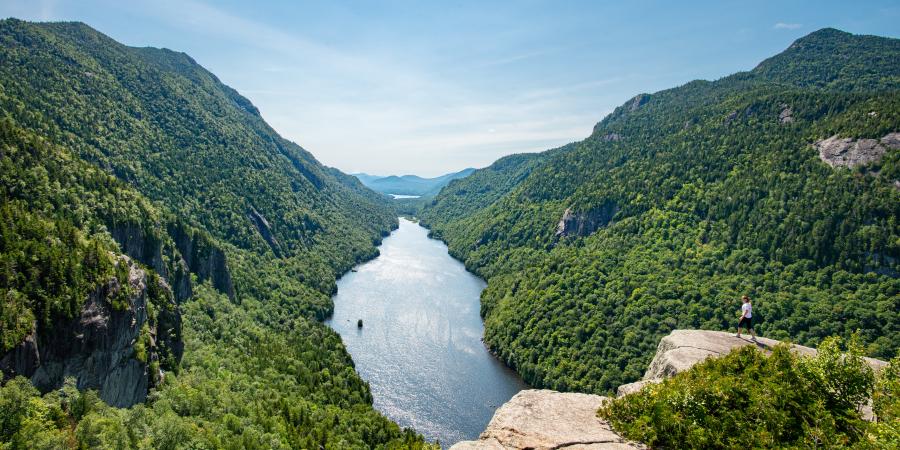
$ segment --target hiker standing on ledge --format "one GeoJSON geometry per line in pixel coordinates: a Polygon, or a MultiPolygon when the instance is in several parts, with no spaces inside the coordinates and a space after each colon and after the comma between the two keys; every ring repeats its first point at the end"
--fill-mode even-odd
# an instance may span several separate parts
{"type": "Polygon", "coordinates": [[[736,337],[741,339],[741,329],[742,327],[746,328],[753,338],[750,339],[756,343],[756,336],[752,324],[752,305],[750,299],[746,294],[742,298],[743,304],[741,308],[741,314],[739,324],[738,324],[736,337]]]}

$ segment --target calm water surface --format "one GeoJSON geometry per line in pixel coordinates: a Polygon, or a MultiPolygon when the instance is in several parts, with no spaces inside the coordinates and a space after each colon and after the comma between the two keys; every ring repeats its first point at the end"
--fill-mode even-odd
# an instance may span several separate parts
{"type": "Polygon", "coordinates": [[[393,199],[416,199],[421,197],[418,195],[413,195],[393,194],[387,194],[391,196],[392,196],[393,199]]]}
{"type": "Polygon", "coordinates": [[[517,376],[489,353],[481,341],[483,326],[479,313],[479,296],[485,285],[484,281],[466,271],[461,263],[450,257],[444,243],[428,238],[426,229],[408,220],[400,219],[400,226],[380,247],[380,256],[342,277],[338,282],[334,315],[327,323],[341,335],[362,377],[370,383],[376,408],[404,427],[411,426],[430,440],[439,440],[445,448],[460,440],[475,439],[488,423],[496,408],[526,386],[517,376]],[[365,321],[362,329],[357,328],[357,319],[365,321]]]}

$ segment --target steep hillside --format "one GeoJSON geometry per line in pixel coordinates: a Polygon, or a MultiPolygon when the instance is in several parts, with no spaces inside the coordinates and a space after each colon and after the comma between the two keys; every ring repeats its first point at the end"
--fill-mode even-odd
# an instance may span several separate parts
{"type": "Polygon", "coordinates": [[[426,197],[432,197],[438,193],[441,189],[453,180],[464,178],[470,175],[476,169],[468,168],[458,172],[455,172],[432,178],[425,178],[414,175],[408,175],[398,176],[394,175],[385,177],[375,176],[363,173],[354,174],[365,186],[378,192],[387,194],[406,195],[426,197]]]}
{"type": "Polygon", "coordinates": [[[518,166],[502,164],[478,171],[444,190],[422,213],[423,220],[467,266],[489,280],[482,298],[486,343],[533,386],[601,393],[638,378],[660,337],[676,328],[733,328],[741,293],[754,297],[760,333],[813,346],[831,334],[847,337],[858,329],[869,355],[886,358],[896,355],[900,342],[896,311],[900,309],[900,181],[897,133],[900,129],[900,40],[848,34],[827,28],[796,41],[789,49],[750,72],[740,73],[712,82],[695,81],[673,89],[634,97],[596,125],[591,137],[518,166]],[[842,139],[832,158],[831,146],[817,143],[835,136],[842,139]],[[498,175],[511,181],[499,189],[492,182],[498,175]]]}
{"type": "MultiPolygon", "coordinates": [[[[75,376],[80,388],[100,389],[100,396],[114,405],[127,406],[144,399],[148,388],[160,380],[159,370],[176,371],[183,352],[181,317],[177,303],[192,296],[191,272],[204,282],[215,272],[226,292],[231,288],[227,268],[216,266],[209,258],[187,252],[184,257],[166,231],[166,220],[175,228],[184,228],[132,189],[60,148],[6,119],[0,119],[0,191],[2,210],[0,214],[0,293],[4,299],[0,313],[0,368],[5,374],[29,376],[45,391],[62,385],[64,376],[75,376]],[[123,251],[149,267],[146,272],[119,255],[123,251]],[[132,340],[142,340],[143,356],[132,357],[132,340]],[[123,315],[126,326],[112,318],[123,315]],[[84,358],[92,358],[94,363],[86,364],[84,358]]],[[[222,253],[199,233],[182,243],[208,254],[222,253]]]]}
{"type": "Polygon", "coordinates": [[[253,105],[185,55],[167,50],[126,47],[78,22],[38,24],[11,19],[0,22],[0,311],[0,368],[5,376],[0,401],[0,442],[13,448],[105,447],[278,448],[346,448],[422,446],[421,438],[384,418],[372,408],[368,386],[356,373],[338,335],[316,320],[330,314],[336,275],[377,252],[374,246],[397,223],[389,203],[351,177],[321,165],[307,151],[277,135],[261,118],[253,105]]]}

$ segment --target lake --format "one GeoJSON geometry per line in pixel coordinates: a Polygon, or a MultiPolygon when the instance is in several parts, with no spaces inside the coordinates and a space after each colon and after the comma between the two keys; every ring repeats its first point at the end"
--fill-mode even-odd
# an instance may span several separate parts
{"type": "Polygon", "coordinates": [[[448,254],[446,246],[440,241],[428,238],[426,229],[411,221],[400,218],[400,227],[382,242],[379,256],[343,276],[338,282],[334,314],[326,323],[341,335],[360,375],[370,383],[375,408],[404,427],[412,427],[430,440],[439,440],[445,448],[460,440],[477,439],[497,408],[526,386],[516,374],[491,355],[481,341],[483,326],[479,313],[479,297],[486,283],[466,270],[463,265],[448,254]],[[356,327],[359,319],[363,320],[363,328],[356,327]]]}

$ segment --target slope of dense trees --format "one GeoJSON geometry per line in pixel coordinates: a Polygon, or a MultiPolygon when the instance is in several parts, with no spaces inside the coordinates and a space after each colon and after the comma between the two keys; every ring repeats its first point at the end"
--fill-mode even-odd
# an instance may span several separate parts
{"type": "Polygon", "coordinates": [[[0,107],[23,127],[38,131],[41,136],[70,148],[76,154],[135,186],[152,200],[165,203],[167,208],[193,225],[201,225],[215,236],[240,248],[289,256],[327,253],[326,260],[344,263],[370,250],[371,238],[391,226],[395,218],[383,208],[381,198],[347,176],[322,166],[307,151],[282,138],[263,121],[253,105],[184,54],[162,49],[126,47],[80,23],[33,24],[12,19],[2,22],[0,79],[3,83],[0,107]],[[253,209],[267,219],[273,240],[267,240],[249,216],[253,209]]]}
{"type": "Polygon", "coordinates": [[[640,377],[660,338],[675,328],[733,328],[741,294],[753,296],[759,333],[814,346],[830,335],[846,337],[858,330],[867,355],[892,358],[900,346],[900,278],[900,190],[896,189],[898,151],[893,149],[876,165],[852,169],[832,168],[820,161],[812,143],[831,136],[878,138],[900,129],[900,40],[852,35],[829,29],[811,34],[750,72],[736,74],[714,82],[698,81],[650,95],[638,95],[597,124],[590,138],[516,165],[505,159],[447,187],[422,213],[423,220],[470,269],[489,279],[482,297],[486,344],[533,385],[558,389],[602,393],[640,377]],[[558,225],[566,210],[575,228],[558,234],[558,225]]]}
{"type": "Polygon", "coordinates": [[[4,354],[30,333],[34,325],[43,330],[52,330],[55,321],[73,318],[78,314],[87,296],[114,277],[125,279],[124,275],[116,272],[112,253],[121,251],[106,227],[129,225],[142,230],[149,248],[164,243],[169,247],[173,245],[158,225],[166,220],[162,212],[124,183],[46,141],[34,133],[18,127],[14,121],[7,117],[0,119],[0,269],[0,298],[4,299],[0,307],[0,354],[4,354]]]}
{"type": "Polygon", "coordinates": [[[0,446],[14,448],[415,448],[427,445],[413,431],[403,430],[374,410],[368,385],[357,375],[338,335],[317,320],[329,314],[336,276],[354,264],[376,254],[375,244],[397,223],[390,204],[349,176],[321,165],[302,148],[281,138],[262,120],[253,105],[180,52],[125,47],[80,23],[33,24],[12,19],[0,23],[0,356],[21,341],[34,324],[52,332],[55,323],[77,316],[88,292],[117,275],[111,257],[128,252],[154,277],[172,274],[177,242],[189,235],[194,252],[223,252],[235,292],[215,288],[207,267],[193,274],[193,294],[179,303],[183,323],[184,357],[167,367],[165,377],[143,404],[124,410],[104,405],[93,391],[76,392],[73,384],[41,396],[24,378],[4,379],[0,394],[0,446]],[[139,231],[139,243],[122,241],[115,231],[126,226],[139,231]],[[144,249],[162,249],[160,262],[141,257],[144,249]]]}

